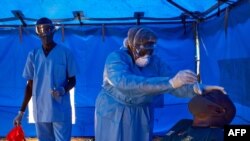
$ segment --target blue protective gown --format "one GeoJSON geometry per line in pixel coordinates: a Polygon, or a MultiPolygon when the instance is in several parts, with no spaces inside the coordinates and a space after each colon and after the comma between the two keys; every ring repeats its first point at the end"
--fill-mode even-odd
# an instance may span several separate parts
{"type": "Polygon", "coordinates": [[[169,81],[171,74],[170,68],[165,65],[157,56],[152,56],[150,63],[146,67],[140,68],[134,63],[126,47],[120,50],[112,53],[108,56],[105,64],[102,89],[99,94],[96,100],[95,119],[95,141],[152,141],[153,119],[153,104],[156,99],[164,93],[171,93],[177,96],[184,97],[191,97],[195,95],[192,85],[186,85],[177,89],[172,88],[168,81],[169,81]]]}

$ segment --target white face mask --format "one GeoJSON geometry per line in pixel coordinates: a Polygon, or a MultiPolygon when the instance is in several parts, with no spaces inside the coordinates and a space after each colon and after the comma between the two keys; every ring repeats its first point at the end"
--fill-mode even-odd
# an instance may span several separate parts
{"type": "Polygon", "coordinates": [[[135,60],[136,65],[140,67],[144,67],[150,62],[150,58],[152,58],[148,55],[144,55],[146,56],[140,57],[139,58],[135,60]]]}

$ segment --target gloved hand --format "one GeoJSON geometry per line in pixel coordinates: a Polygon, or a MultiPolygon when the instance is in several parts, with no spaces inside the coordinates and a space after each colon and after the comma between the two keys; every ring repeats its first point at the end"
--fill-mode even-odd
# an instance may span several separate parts
{"type": "Polygon", "coordinates": [[[57,97],[62,96],[65,94],[65,90],[64,87],[58,87],[53,89],[51,94],[52,94],[53,97],[57,97]]]}
{"type": "Polygon", "coordinates": [[[223,94],[227,94],[225,90],[224,91],[224,87],[212,85],[205,85],[197,83],[195,84],[194,84],[193,88],[195,93],[200,95],[204,92],[206,91],[207,92],[213,90],[220,90],[223,94]]]}
{"type": "Polygon", "coordinates": [[[13,122],[14,126],[18,126],[21,125],[21,121],[24,114],[24,112],[20,111],[18,111],[18,113],[16,117],[14,118],[13,122]]]}
{"type": "Polygon", "coordinates": [[[189,70],[181,70],[183,71],[179,71],[173,78],[169,80],[169,82],[172,86],[173,88],[177,88],[182,86],[186,84],[192,84],[197,82],[197,75],[193,72],[189,70]]]}

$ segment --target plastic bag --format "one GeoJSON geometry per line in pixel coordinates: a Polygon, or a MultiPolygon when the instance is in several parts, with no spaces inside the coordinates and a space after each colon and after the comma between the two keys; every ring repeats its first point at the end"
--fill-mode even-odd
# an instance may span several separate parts
{"type": "Polygon", "coordinates": [[[12,129],[11,130],[7,135],[6,139],[8,140],[6,141],[26,141],[25,138],[24,132],[21,126],[17,126],[12,129]]]}

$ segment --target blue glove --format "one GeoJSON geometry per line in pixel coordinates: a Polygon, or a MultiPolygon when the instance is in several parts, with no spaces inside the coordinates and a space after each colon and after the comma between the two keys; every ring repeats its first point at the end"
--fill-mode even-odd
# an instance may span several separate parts
{"type": "Polygon", "coordinates": [[[198,83],[194,84],[193,88],[195,93],[200,95],[204,92],[206,91],[207,92],[213,90],[220,90],[223,94],[227,94],[225,90],[224,91],[224,87],[212,85],[206,85],[198,83]]]}

